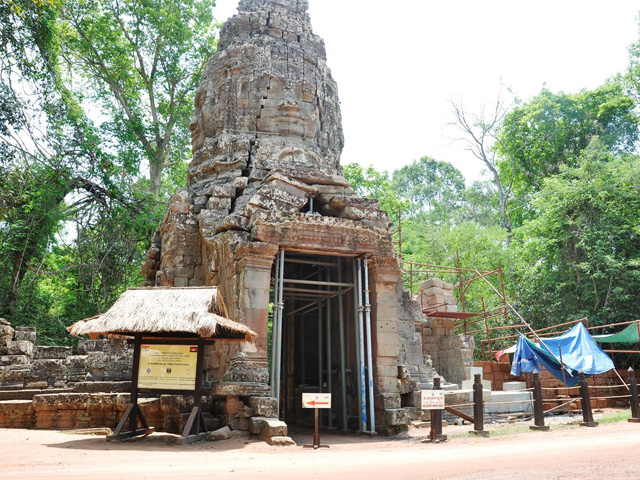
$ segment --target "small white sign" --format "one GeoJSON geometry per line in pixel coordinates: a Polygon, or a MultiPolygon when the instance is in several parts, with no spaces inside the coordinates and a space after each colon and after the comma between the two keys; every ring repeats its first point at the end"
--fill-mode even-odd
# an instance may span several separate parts
{"type": "Polygon", "coordinates": [[[445,409],[445,394],[444,390],[421,390],[422,398],[421,406],[422,410],[441,410],[445,409]]]}
{"type": "Polygon", "coordinates": [[[323,393],[302,393],[302,408],[327,409],[331,409],[331,394],[323,393]]]}

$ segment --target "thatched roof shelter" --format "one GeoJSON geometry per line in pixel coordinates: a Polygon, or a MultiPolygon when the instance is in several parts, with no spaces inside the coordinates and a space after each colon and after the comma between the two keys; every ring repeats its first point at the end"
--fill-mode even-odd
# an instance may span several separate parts
{"type": "Polygon", "coordinates": [[[216,338],[239,339],[251,342],[258,335],[246,326],[228,319],[226,308],[217,288],[213,287],[167,288],[154,287],[150,288],[132,288],[123,293],[110,309],[104,314],[77,322],[67,329],[74,336],[88,335],[93,338],[104,335],[161,334],[195,334],[204,338],[216,338]]]}

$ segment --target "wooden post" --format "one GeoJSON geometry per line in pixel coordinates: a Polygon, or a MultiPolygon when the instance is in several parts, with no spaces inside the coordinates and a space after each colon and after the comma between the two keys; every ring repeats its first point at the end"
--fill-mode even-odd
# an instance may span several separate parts
{"type": "Polygon", "coordinates": [[[539,373],[533,373],[533,386],[534,408],[534,425],[529,428],[533,430],[544,431],[549,431],[549,427],[545,426],[544,415],[543,401],[542,394],[541,381],[540,383],[539,373]]]}
{"type": "Polygon", "coordinates": [[[113,434],[106,437],[106,441],[110,442],[114,440],[118,441],[132,438],[148,436],[156,430],[150,427],[140,409],[138,402],[138,382],[141,344],[142,338],[140,334],[136,334],[134,338],[134,350],[132,370],[131,391],[130,403],[115,430],[113,434]],[[127,422],[129,426],[129,431],[123,431],[127,422]],[[137,428],[138,420],[141,425],[140,429],[137,428]]]}
{"type": "Polygon", "coordinates": [[[311,448],[315,450],[322,448],[330,448],[330,446],[325,444],[321,444],[320,438],[319,427],[319,408],[314,408],[314,427],[313,444],[307,444],[302,447],[305,449],[309,449],[311,448]]]}
{"type": "Polygon", "coordinates": [[[202,401],[202,378],[204,367],[204,355],[205,343],[203,339],[199,338],[197,344],[198,350],[196,360],[196,373],[194,399],[194,405],[183,430],[182,436],[177,441],[177,445],[189,444],[203,440],[208,437],[209,433],[207,429],[201,407],[202,401]]]}
{"type": "Polygon", "coordinates": [[[597,427],[599,422],[594,422],[592,411],[588,384],[586,380],[584,372],[580,371],[579,374],[579,383],[581,394],[581,398],[583,417],[583,422],[579,425],[587,427],[597,427]]]}
{"type": "MultiPolygon", "coordinates": [[[[447,436],[443,435],[442,425],[443,417],[443,410],[431,410],[431,438],[432,442],[443,442],[447,440],[447,436]]],[[[442,390],[441,383],[441,378],[436,376],[434,379],[434,385],[433,390],[442,390]]]]}
{"type": "Polygon", "coordinates": [[[475,374],[474,377],[475,378],[473,388],[474,414],[474,429],[471,434],[483,436],[488,436],[490,433],[484,430],[484,410],[483,391],[483,387],[480,374],[475,374]]]}
{"type": "Polygon", "coordinates": [[[630,387],[631,398],[630,399],[632,415],[632,418],[628,419],[628,422],[635,423],[640,423],[640,404],[638,394],[638,386],[637,381],[635,377],[635,373],[632,367],[628,368],[628,379],[630,387]]]}

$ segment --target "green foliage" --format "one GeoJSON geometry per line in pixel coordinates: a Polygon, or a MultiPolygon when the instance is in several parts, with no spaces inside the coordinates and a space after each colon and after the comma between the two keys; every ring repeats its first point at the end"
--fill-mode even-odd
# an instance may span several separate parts
{"type": "Polygon", "coordinates": [[[344,176],[351,184],[358,194],[364,197],[378,199],[381,209],[387,212],[391,221],[397,226],[398,220],[398,214],[400,210],[404,210],[409,203],[401,201],[394,190],[390,176],[386,171],[379,172],[371,166],[366,169],[356,163],[352,163],[344,166],[344,176]]]}
{"type": "Polygon", "coordinates": [[[139,268],[151,237],[164,212],[158,206],[186,180],[186,166],[190,154],[188,126],[192,102],[201,69],[214,48],[213,1],[54,1],[17,0],[0,4],[3,54],[0,58],[0,315],[8,318],[16,325],[37,325],[41,343],[65,343],[70,340],[64,326],[106,310],[127,287],[141,284],[139,268]],[[86,108],[96,120],[96,105],[102,106],[99,129],[85,115],[86,108]],[[141,171],[145,164],[151,166],[148,179],[141,171]]]}
{"type": "Polygon", "coordinates": [[[429,157],[422,157],[421,159],[399,169],[393,172],[391,185],[394,192],[409,206],[405,214],[414,215],[421,211],[434,213],[433,217],[437,217],[441,220],[446,220],[451,211],[460,203],[461,195],[465,188],[463,174],[448,162],[441,162],[429,157]]]}
{"type": "Polygon", "coordinates": [[[513,190],[515,198],[512,207],[517,207],[514,224],[519,225],[529,212],[526,207],[528,196],[540,190],[546,178],[559,173],[563,167],[575,166],[583,151],[595,137],[599,138],[602,145],[612,153],[632,152],[638,139],[638,117],[634,110],[636,105],[632,98],[624,94],[621,86],[616,83],[610,83],[592,91],[584,90],[577,94],[553,93],[546,88],[531,100],[513,109],[505,118],[496,148],[502,159],[498,163],[501,178],[508,179],[513,177],[513,190]]]}
{"type": "Polygon", "coordinates": [[[538,327],[585,316],[597,324],[637,319],[640,284],[640,181],[640,160],[636,157],[614,157],[602,142],[595,138],[578,160],[576,167],[567,167],[559,175],[547,178],[531,206],[536,216],[517,231],[518,253],[521,259],[517,277],[520,308],[538,327]]]}
{"type": "Polygon", "coordinates": [[[212,12],[214,0],[111,0],[107,1],[87,0],[68,0],[62,9],[61,40],[62,55],[69,71],[69,82],[75,85],[76,94],[86,91],[86,100],[101,106],[106,120],[103,124],[103,131],[117,146],[124,171],[130,175],[136,174],[143,164],[147,164],[149,169],[149,190],[159,199],[163,171],[166,167],[181,163],[188,159],[190,139],[188,127],[196,88],[206,59],[214,52],[215,34],[212,12]]]}
{"type": "MultiPolygon", "coordinates": [[[[457,255],[460,254],[460,265],[464,268],[469,268],[486,271],[492,271],[498,268],[501,259],[507,272],[512,264],[511,254],[507,244],[507,232],[498,226],[486,227],[471,221],[458,224],[437,225],[419,217],[403,222],[403,258],[407,261],[453,267],[458,266],[457,255]]],[[[482,311],[482,297],[486,300],[488,306],[495,306],[498,299],[489,286],[483,282],[476,282],[468,291],[466,297],[468,311],[482,311]]],[[[439,275],[443,280],[455,284],[459,283],[459,277],[453,274],[439,275]]],[[[427,277],[416,275],[412,287],[416,293],[420,284],[427,277]]],[[[470,278],[473,274],[469,273],[464,276],[463,280],[470,278]]],[[[499,283],[492,279],[495,286],[499,288],[499,283]]]]}

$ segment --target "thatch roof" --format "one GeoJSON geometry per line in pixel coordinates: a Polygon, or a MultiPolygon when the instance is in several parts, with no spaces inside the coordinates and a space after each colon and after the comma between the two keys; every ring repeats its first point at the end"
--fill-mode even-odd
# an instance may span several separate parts
{"type": "Polygon", "coordinates": [[[228,319],[226,307],[216,287],[176,288],[151,287],[153,288],[132,288],[123,293],[110,309],[104,314],[77,322],[67,329],[74,336],[88,335],[93,338],[103,335],[121,335],[171,333],[196,334],[205,338],[220,338],[252,340],[258,335],[246,326],[228,319]]]}

